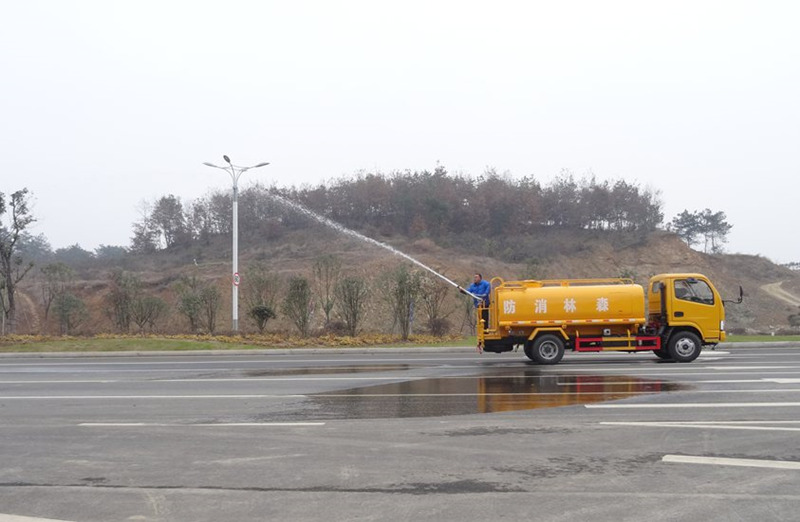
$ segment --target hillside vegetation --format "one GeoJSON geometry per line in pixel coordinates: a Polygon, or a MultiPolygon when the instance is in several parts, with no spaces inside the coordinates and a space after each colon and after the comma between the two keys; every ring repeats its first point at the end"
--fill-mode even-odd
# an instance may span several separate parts
{"type": "MultiPolygon", "coordinates": [[[[337,278],[356,277],[368,283],[367,308],[359,332],[398,332],[402,325],[392,311],[387,290],[400,265],[416,271],[411,264],[385,250],[340,233],[276,202],[269,194],[276,192],[344,225],[405,252],[465,286],[475,271],[487,277],[541,279],[603,277],[631,277],[643,285],[651,275],[663,272],[701,272],[710,276],[724,297],[736,297],[739,284],[745,289],[745,303],[728,307],[729,331],[768,332],[789,328],[799,309],[761,289],[767,284],[782,283],[789,292],[800,288],[798,273],[776,265],[759,256],[702,253],[691,249],[676,235],[658,228],[664,219],[657,194],[624,181],[600,182],[593,178],[576,181],[566,174],[545,187],[532,179],[513,180],[491,173],[476,179],[448,175],[442,168],[433,172],[360,176],[317,187],[282,189],[254,186],[240,193],[241,328],[244,332],[257,333],[257,324],[247,316],[256,280],[263,278],[275,282],[266,298],[278,317],[266,321],[266,332],[289,334],[297,329],[282,305],[291,285],[303,277],[314,289],[314,265],[323,256],[333,256],[342,266],[337,278]]],[[[60,252],[60,257],[39,252],[39,266],[62,262],[70,267],[70,276],[63,284],[87,306],[85,315],[71,333],[91,333],[138,330],[133,324],[122,329],[110,311],[109,296],[129,276],[140,284],[139,294],[160,298],[170,310],[146,329],[164,333],[201,332],[215,329],[213,325],[190,324],[181,309],[188,284],[209,287],[218,311],[217,334],[230,329],[230,195],[214,192],[186,205],[173,195],[161,197],[134,228],[131,248],[105,247],[94,256],[76,247],[60,252]]],[[[18,333],[56,333],[63,330],[51,313],[45,321],[44,302],[47,280],[39,269],[19,286],[21,298],[18,333]]],[[[440,296],[441,333],[470,333],[469,301],[433,277],[426,288],[440,296]]],[[[309,334],[342,329],[335,309],[327,326],[319,299],[311,300],[309,334]]],[[[419,300],[411,316],[411,331],[422,332],[433,329],[419,300]]]]}

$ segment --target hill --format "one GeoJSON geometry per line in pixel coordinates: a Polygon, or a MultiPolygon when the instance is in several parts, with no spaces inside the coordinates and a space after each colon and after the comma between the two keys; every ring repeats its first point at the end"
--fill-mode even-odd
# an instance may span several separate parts
{"type": "MultiPolygon", "coordinates": [[[[630,277],[644,285],[653,274],[665,272],[701,272],[711,278],[724,297],[735,298],[740,284],[745,290],[744,304],[728,306],[728,330],[734,332],[769,332],[789,328],[789,316],[798,314],[798,306],[790,300],[800,293],[800,274],[777,265],[760,256],[721,254],[710,255],[692,250],[674,234],[665,231],[631,234],[617,232],[558,229],[525,236],[488,239],[468,233],[443,239],[411,238],[400,235],[381,235],[376,230],[366,231],[369,235],[406,253],[465,286],[474,272],[481,272],[487,277],[548,279],[561,278],[630,277]],[[775,290],[788,292],[789,299],[775,290]]],[[[71,288],[88,305],[89,317],[76,333],[112,332],[114,327],[106,311],[105,297],[109,290],[109,273],[120,267],[142,279],[143,291],[162,298],[171,305],[176,302],[174,283],[182,276],[191,275],[213,283],[220,289],[223,299],[219,316],[219,331],[224,332],[230,325],[230,266],[231,246],[228,238],[220,236],[188,247],[176,247],[148,254],[130,254],[114,262],[93,262],[73,267],[76,273],[71,288]]],[[[285,280],[294,274],[311,278],[313,262],[322,254],[333,254],[342,260],[343,274],[356,274],[373,281],[371,306],[366,331],[388,331],[392,329],[392,319],[377,297],[380,274],[405,261],[385,250],[310,221],[305,228],[289,229],[262,237],[245,237],[240,247],[240,271],[242,275],[242,292],[246,292],[249,266],[256,262],[268,266],[274,277],[285,280]]],[[[57,333],[52,317],[45,325],[41,296],[42,279],[34,275],[19,285],[20,306],[18,333],[57,333]]],[[[451,291],[447,298],[451,331],[466,332],[465,315],[468,308],[457,292],[451,291]]],[[[159,327],[159,332],[172,333],[187,331],[181,314],[174,311],[159,327]]],[[[280,317],[268,324],[271,331],[291,332],[291,324],[286,318],[280,317]]],[[[240,313],[243,331],[256,331],[247,321],[241,301],[240,313]]]]}

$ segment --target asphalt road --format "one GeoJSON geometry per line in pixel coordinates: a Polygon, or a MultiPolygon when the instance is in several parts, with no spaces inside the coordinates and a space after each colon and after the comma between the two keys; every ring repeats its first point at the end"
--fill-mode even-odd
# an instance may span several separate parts
{"type": "Polygon", "coordinates": [[[73,521],[424,520],[796,520],[800,497],[800,347],[733,347],[707,352],[691,364],[663,363],[650,354],[568,354],[559,366],[534,366],[520,353],[478,355],[470,350],[382,350],[318,353],[112,357],[17,357],[0,359],[0,521],[11,515],[73,521]]]}

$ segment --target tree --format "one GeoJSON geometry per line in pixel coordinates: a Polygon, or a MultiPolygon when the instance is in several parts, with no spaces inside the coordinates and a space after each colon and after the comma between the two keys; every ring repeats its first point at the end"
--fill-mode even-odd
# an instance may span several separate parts
{"type": "Polygon", "coordinates": [[[700,232],[700,220],[697,212],[690,212],[684,209],[681,213],[674,217],[670,224],[671,230],[675,232],[679,237],[685,241],[690,248],[696,241],[697,236],[700,232]]]}
{"type": "Polygon", "coordinates": [[[326,254],[317,258],[314,264],[313,271],[315,292],[324,316],[325,326],[326,330],[330,326],[331,316],[336,300],[335,287],[341,273],[341,260],[335,256],[330,254],[326,254]]]}
{"type": "Polygon", "coordinates": [[[148,327],[150,332],[154,331],[156,323],[167,314],[169,307],[163,299],[155,296],[140,296],[134,300],[131,310],[131,316],[132,320],[138,327],[140,333],[144,333],[146,327],[148,327]]]}
{"type": "Polygon", "coordinates": [[[265,264],[256,263],[248,266],[247,275],[242,281],[242,292],[247,308],[247,315],[254,321],[261,334],[264,330],[268,320],[276,317],[276,306],[278,294],[282,285],[281,279],[271,271],[265,264]]]}
{"type": "Polygon", "coordinates": [[[89,317],[86,305],[82,300],[73,294],[68,292],[63,292],[56,297],[53,304],[54,311],[59,323],[62,335],[68,335],[89,317]]]}
{"type": "Polygon", "coordinates": [[[432,335],[439,337],[443,336],[448,330],[450,325],[447,318],[453,311],[452,307],[448,309],[445,305],[446,299],[450,291],[449,287],[445,285],[439,280],[427,275],[423,275],[421,279],[420,288],[420,299],[421,307],[425,314],[426,318],[427,328],[432,335]]]}
{"type": "Polygon", "coordinates": [[[308,335],[310,326],[313,307],[313,302],[312,295],[308,279],[299,276],[291,278],[287,295],[284,300],[282,309],[283,313],[291,319],[303,337],[308,335]]]}
{"type": "Polygon", "coordinates": [[[128,252],[127,248],[120,246],[104,245],[102,244],[94,250],[94,256],[97,260],[104,261],[115,261],[124,258],[128,252]]]}
{"type": "Polygon", "coordinates": [[[353,338],[359,333],[359,329],[364,317],[369,294],[369,289],[365,280],[358,276],[347,276],[338,282],[335,288],[336,300],[336,308],[339,316],[345,324],[347,334],[353,338]]]}
{"type": "Polygon", "coordinates": [[[258,304],[249,308],[248,312],[248,316],[252,318],[261,334],[263,332],[266,326],[267,320],[276,318],[276,313],[269,305],[263,304],[258,304]]]}
{"type": "Polygon", "coordinates": [[[94,254],[80,247],[76,242],[76,244],[63,248],[56,249],[53,256],[56,261],[71,265],[72,266],[85,265],[94,260],[94,254]]]}
{"type": "Polygon", "coordinates": [[[700,229],[700,233],[704,236],[705,244],[704,252],[719,253],[723,252],[723,244],[727,242],[727,236],[733,226],[726,222],[726,215],[723,211],[713,212],[707,208],[699,213],[700,229]]]}
{"type": "Polygon", "coordinates": [[[404,265],[399,265],[396,269],[385,274],[381,285],[384,299],[389,306],[394,319],[394,323],[399,327],[402,340],[408,340],[414,317],[414,308],[420,292],[421,278],[419,272],[411,271],[404,265]]]}
{"type": "Polygon", "coordinates": [[[136,276],[118,269],[111,272],[109,276],[109,291],[105,298],[107,306],[106,312],[116,328],[121,332],[126,333],[130,330],[130,326],[132,321],[132,309],[135,302],[138,299],[141,287],[141,280],[136,276]]]}
{"type": "Polygon", "coordinates": [[[205,319],[205,325],[209,334],[214,334],[216,326],[216,322],[219,310],[221,306],[221,293],[218,288],[211,283],[207,283],[202,289],[200,293],[200,299],[202,307],[203,318],[205,319]]]}
{"type": "Polygon", "coordinates": [[[190,331],[195,334],[200,327],[203,304],[200,294],[202,285],[197,276],[184,276],[175,284],[175,288],[178,298],[177,308],[180,313],[185,316],[189,324],[190,331]]]}
{"type": "Polygon", "coordinates": [[[188,319],[190,329],[195,334],[203,325],[209,334],[213,334],[216,327],[216,321],[221,302],[221,294],[218,288],[211,282],[206,282],[194,276],[183,276],[176,285],[176,291],[178,295],[178,311],[188,319]]]}
{"type": "Polygon", "coordinates": [[[16,329],[16,291],[17,285],[34,266],[32,260],[26,263],[19,251],[19,243],[25,229],[36,220],[30,213],[27,187],[11,194],[7,204],[5,195],[0,191],[0,292],[5,296],[2,300],[3,311],[9,333],[14,333],[16,329]]]}
{"type": "Polygon", "coordinates": [[[184,216],[183,209],[180,199],[171,194],[158,199],[154,206],[150,216],[149,222],[152,228],[156,231],[158,236],[163,242],[166,248],[170,248],[186,238],[187,232],[186,220],[184,216]]]}
{"type": "Polygon", "coordinates": [[[721,211],[714,212],[707,208],[702,211],[691,211],[685,210],[676,216],[670,224],[670,228],[691,247],[697,240],[697,236],[702,236],[704,244],[704,253],[718,253],[722,251],[723,244],[727,242],[727,236],[733,226],[727,222],[725,213],[721,211]]]}
{"type": "Polygon", "coordinates": [[[44,314],[44,321],[47,322],[52,304],[55,299],[66,291],[69,284],[72,280],[74,273],[72,269],[63,263],[58,262],[48,264],[40,268],[40,272],[43,279],[41,287],[41,295],[44,314]]]}

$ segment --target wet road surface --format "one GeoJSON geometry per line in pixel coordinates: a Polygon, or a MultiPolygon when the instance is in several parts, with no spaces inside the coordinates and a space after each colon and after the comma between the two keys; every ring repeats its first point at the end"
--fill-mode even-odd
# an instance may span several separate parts
{"type": "Polygon", "coordinates": [[[521,354],[479,355],[465,351],[330,353],[275,355],[0,359],[0,457],[0,513],[74,520],[259,520],[267,519],[328,520],[420,518],[429,520],[533,518],[624,520],[639,512],[656,519],[695,518],[749,518],[768,509],[777,519],[791,515],[800,497],[796,494],[800,400],[800,350],[789,348],[729,349],[705,353],[692,364],[663,363],[650,355],[568,355],[560,366],[533,366],[521,354]]]}

